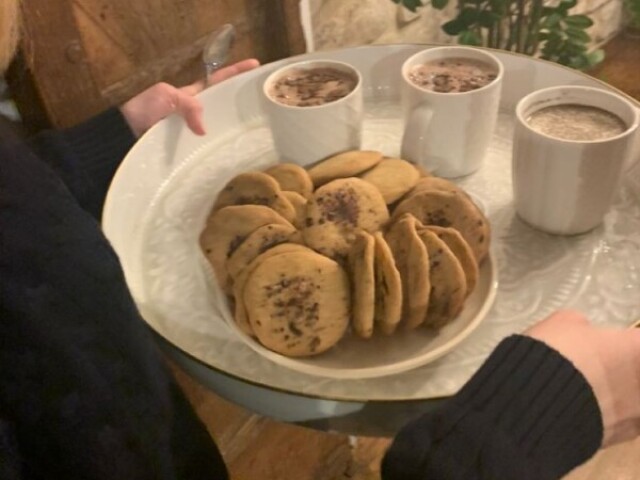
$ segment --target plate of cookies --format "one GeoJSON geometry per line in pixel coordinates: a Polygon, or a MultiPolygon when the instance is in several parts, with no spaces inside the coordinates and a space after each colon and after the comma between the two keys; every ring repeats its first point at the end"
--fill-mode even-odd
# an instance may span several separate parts
{"type": "Polygon", "coordinates": [[[344,151],[306,169],[294,163],[280,163],[236,174],[219,190],[200,237],[200,247],[211,268],[216,301],[222,317],[243,342],[265,358],[300,372],[336,378],[365,378],[393,374],[428,363],[450,351],[479,325],[494,300],[497,283],[494,266],[488,256],[490,241],[490,223],[471,197],[453,182],[435,176],[403,159],[385,157],[380,151],[344,151]]]}
{"type": "MultiPolygon", "coordinates": [[[[380,45],[311,53],[269,64],[209,88],[201,94],[207,136],[194,136],[177,116],[165,119],[140,138],[122,163],[108,192],[102,226],[120,259],[130,289],[144,320],[178,358],[189,358],[222,393],[232,381],[243,387],[257,386],[253,408],[264,395],[283,392],[297,398],[351,402],[424,400],[454,394],[474,373],[502,338],[522,331],[559,308],[583,309],[600,325],[626,326],[640,316],[637,292],[640,287],[640,163],[636,157],[628,166],[603,225],[585,235],[557,236],[538,231],[520,220],[514,209],[511,163],[515,105],[530,92],[558,85],[580,85],[615,91],[610,85],[560,65],[502,51],[490,51],[504,66],[498,116],[482,165],[470,175],[446,180],[417,168],[401,150],[404,122],[401,104],[402,65],[412,56],[430,47],[423,45],[380,45]],[[343,149],[339,172],[331,161],[295,167],[279,153],[264,107],[264,84],[271,75],[291,63],[325,60],[343,63],[360,72],[362,97],[362,144],[357,148],[343,149]],[[442,291],[451,292],[449,303],[440,301],[442,291]],[[441,205],[434,212],[427,204],[441,205]]],[[[282,121],[279,142],[296,148],[337,135],[332,125],[307,129],[316,135],[304,139],[287,131],[292,124],[282,121]]],[[[239,389],[228,397],[248,405],[252,399],[239,389]]],[[[320,106],[307,107],[313,120],[323,111],[320,106]]]]}

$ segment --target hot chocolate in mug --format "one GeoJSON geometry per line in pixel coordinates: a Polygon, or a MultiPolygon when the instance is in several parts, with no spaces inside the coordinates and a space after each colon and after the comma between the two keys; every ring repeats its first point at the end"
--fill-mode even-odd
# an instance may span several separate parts
{"type": "Polygon", "coordinates": [[[402,157],[424,167],[437,176],[452,178],[467,175],[475,171],[481,166],[496,124],[499,107],[504,66],[492,53],[471,47],[447,46],[430,48],[417,53],[404,62],[402,69],[402,99],[405,124],[402,142],[402,157]]]}
{"type": "Polygon", "coordinates": [[[362,139],[363,107],[362,77],[354,67],[346,63],[332,60],[310,60],[290,64],[277,70],[268,76],[263,86],[264,107],[271,131],[275,148],[279,155],[281,161],[295,163],[305,167],[313,164],[325,158],[344,151],[360,149],[362,139]]]}
{"type": "Polygon", "coordinates": [[[520,218],[530,225],[549,233],[569,235],[587,232],[600,224],[611,205],[622,173],[632,154],[640,119],[640,113],[632,103],[620,95],[597,88],[567,85],[547,88],[533,92],[521,99],[517,105],[512,157],[512,171],[515,208],[520,218]]]}

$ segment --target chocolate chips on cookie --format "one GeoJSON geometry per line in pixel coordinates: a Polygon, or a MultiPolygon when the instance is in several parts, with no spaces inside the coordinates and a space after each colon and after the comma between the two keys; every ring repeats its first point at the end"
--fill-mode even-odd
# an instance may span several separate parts
{"type": "Polygon", "coordinates": [[[377,334],[391,335],[400,330],[419,328],[440,329],[456,318],[478,280],[479,266],[488,253],[490,238],[489,222],[466,192],[450,181],[436,177],[404,160],[384,157],[382,153],[373,151],[351,151],[328,158],[307,170],[293,164],[275,164],[264,171],[243,172],[228,182],[218,196],[200,239],[201,248],[212,266],[221,289],[228,295],[238,327],[266,348],[285,356],[300,357],[318,355],[334,347],[346,335],[354,335],[366,341],[377,334]]]}

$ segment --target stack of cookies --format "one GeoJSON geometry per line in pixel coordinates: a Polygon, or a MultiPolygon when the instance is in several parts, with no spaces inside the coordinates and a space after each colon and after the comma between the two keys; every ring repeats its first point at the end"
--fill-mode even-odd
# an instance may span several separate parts
{"type": "Polygon", "coordinates": [[[479,266],[489,252],[490,230],[487,219],[465,192],[453,183],[433,176],[405,160],[385,157],[376,151],[351,151],[329,158],[308,169],[292,164],[277,164],[265,170],[241,173],[228,182],[218,195],[200,238],[200,245],[212,267],[221,289],[227,294],[238,326],[270,350],[292,357],[317,355],[333,347],[346,335],[352,334],[367,339],[377,331],[389,336],[399,329],[413,329],[421,326],[439,329],[457,317],[478,280],[479,266]]]}

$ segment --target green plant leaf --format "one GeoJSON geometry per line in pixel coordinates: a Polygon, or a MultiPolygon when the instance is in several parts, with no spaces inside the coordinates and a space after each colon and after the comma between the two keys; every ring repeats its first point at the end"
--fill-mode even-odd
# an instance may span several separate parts
{"type": "Polygon", "coordinates": [[[562,44],[562,38],[555,32],[551,32],[548,34],[548,38],[544,43],[541,50],[544,58],[549,59],[558,51],[562,44]]]}
{"type": "Polygon", "coordinates": [[[566,11],[570,9],[575,7],[577,4],[577,0],[562,0],[559,5],[560,8],[566,11]]]}
{"type": "Polygon", "coordinates": [[[431,3],[432,7],[436,9],[442,10],[443,9],[447,6],[448,2],[448,0],[432,0],[431,3]]]}
{"type": "Polygon", "coordinates": [[[460,44],[467,45],[477,46],[482,45],[482,39],[480,35],[473,31],[467,30],[461,32],[458,38],[460,44]]]}
{"type": "Polygon", "coordinates": [[[593,22],[588,16],[584,15],[572,15],[563,19],[565,24],[572,27],[584,29],[592,26],[593,22]]]}
{"type": "Polygon", "coordinates": [[[554,12],[547,17],[542,21],[541,26],[543,28],[551,29],[557,26],[563,19],[562,15],[556,12],[554,12]]]}
{"type": "Polygon", "coordinates": [[[565,64],[570,67],[579,70],[583,70],[589,66],[589,62],[586,56],[587,55],[577,55],[579,56],[571,57],[565,64]]]}
{"type": "Polygon", "coordinates": [[[582,43],[575,43],[570,41],[566,43],[565,50],[568,54],[573,55],[577,55],[581,54],[586,53],[587,49],[586,45],[582,43]]]}
{"type": "Polygon", "coordinates": [[[511,3],[510,0],[490,0],[489,3],[491,9],[494,13],[500,17],[505,14],[506,11],[509,4],[511,3]]]}
{"type": "Polygon", "coordinates": [[[450,21],[443,24],[442,27],[443,31],[449,35],[455,36],[461,33],[466,28],[464,24],[457,19],[455,19],[450,21]]]}
{"type": "Polygon", "coordinates": [[[551,30],[553,31],[549,31],[549,39],[554,42],[561,42],[563,37],[561,32],[558,30],[551,30]]]}
{"type": "Polygon", "coordinates": [[[469,27],[477,22],[479,17],[479,12],[475,8],[465,7],[459,13],[457,20],[462,23],[465,27],[469,27]]]}
{"type": "Polygon", "coordinates": [[[487,11],[482,11],[478,16],[478,22],[482,27],[489,28],[493,26],[496,22],[500,20],[500,15],[487,11]]]}
{"type": "Polygon", "coordinates": [[[593,51],[586,54],[587,59],[589,63],[589,66],[594,66],[600,63],[604,60],[605,56],[605,52],[601,49],[598,49],[593,51]]]}
{"type": "Polygon", "coordinates": [[[633,28],[640,29],[640,1],[636,0],[625,0],[624,4],[626,12],[629,17],[629,25],[633,28]]]}
{"type": "MultiPolygon", "coordinates": [[[[416,12],[418,7],[424,6],[421,0],[392,0],[393,2],[401,5],[405,7],[412,12],[416,12]]],[[[445,2],[447,1],[449,0],[445,0],[445,2]]]]}
{"type": "Polygon", "coordinates": [[[640,0],[625,0],[624,3],[626,9],[631,16],[632,22],[638,22],[640,19],[640,0]]]}
{"type": "Polygon", "coordinates": [[[588,33],[581,29],[579,29],[572,27],[570,27],[565,30],[565,32],[570,39],[577,42],[586,43],[590,42],[591,37],[588,33]]]}

